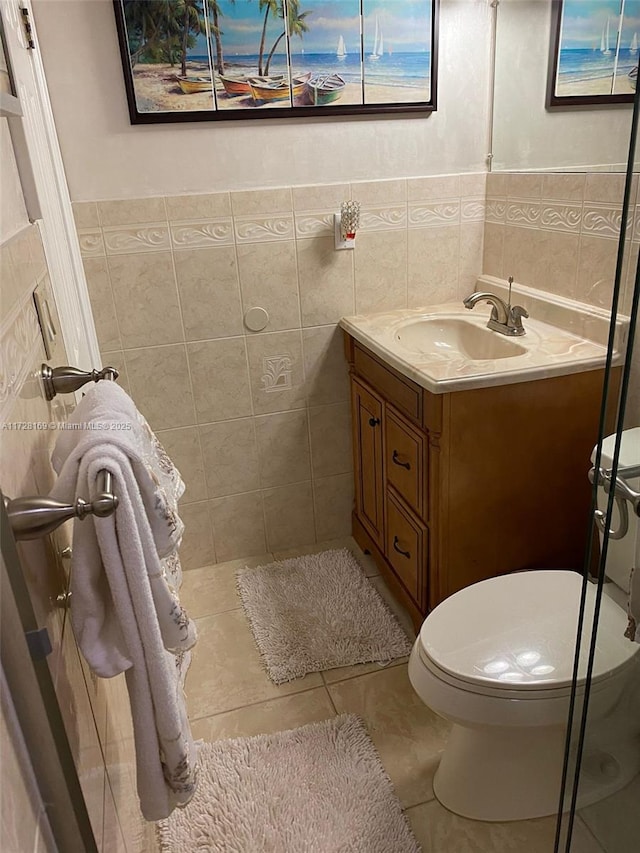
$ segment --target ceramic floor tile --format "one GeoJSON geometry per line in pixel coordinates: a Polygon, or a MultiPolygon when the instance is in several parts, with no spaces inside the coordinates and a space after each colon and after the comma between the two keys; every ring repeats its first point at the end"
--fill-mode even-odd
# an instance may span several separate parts
{"type": "Polygon", "coordinates": [[[381,575],[371,577],[371,581],[396,617],[412,642],[416,638],[417,634],[410,616],[403,606],[397,602],[390,591],[381,575]]]}
{"type": "Polygon", "coordinates": [[[265,700],[280,697],[323,685],[320,673],[314,673],[279,686],[272,683],[267,674],[243,611],[239,609],[199,619],[197,624],[199,636],[185,685],[188,711],[191,720],[239,708],[265,700]]]}
{"type": "Polygon", "coordinates": [[[379,570],[375,563],[370,555],[364,554],[353,538],[350,536],[329,540],[274,553],[275,559],[280,560],[288,559],[293,557],[319,553],[324,550],[347,548],[352,552],[362,567],[368,578],[379,574],[379,570]]]}
{"type": "MultiPolygon", "coordinates": [[[[553,852],[556,826],[555,816],[528,821],[521,821],[506,823],[491,823],[469,820],[453,814],[445,809],[437,800],[408,809],[406,813],[416,837],[424,853],[549,853],[553,852]]],[[[576,824],[571,847],[572,853],[602,853],[598,845],[582,825],[576,824]]]]}
{"type": "Polygon", "coordinates": [[[640,840],[640,811],[637,806],[640,801],[640,776],[637,776],[630,784],[610,797],[581,810],[580,815],[585,823],[604,848],[612,853],[631,853],[637,851],[640,840]]]}
{"type": "Polygon", "coordinates": [[[226,738],[257,735],[281,731],[328,719],[335,716],[335,710],[325,688],[316,688],[305,692],[263,702],[236,710],[197,720],[192,724],[192,733],[194,737],[210,741],[226,738]]]}
{"type": "Polygon", "coordinates": [[[274,559],[270,553],[259,556],[235,560],[190,570],[184,573],[180,596],[181,602],[193,619],[213,615],[241,607],[241,603],[237,594],[235,578],[237,570],[247,566],[251,567],[269,564],[274,559]]]}
{"type": "Polygon", "coordinates": [[[362,716],[404,808],[432,798],[432,780],[439,754],[445,745],[450,725],[431,711],[416,695],[408,679],[407,667],[403,665],[328,685],[327,688],[338,713],[354,713],[362,716]]]}
{"type": "Polygon", "coordinates": [[[408,663],[408,657],[404,657],[390,663],[380,664],[375,662],[341,667],[323,671],[322,676],[324,681],[327,685],[374,672],[378,672],[391,667],[408,663]]]}

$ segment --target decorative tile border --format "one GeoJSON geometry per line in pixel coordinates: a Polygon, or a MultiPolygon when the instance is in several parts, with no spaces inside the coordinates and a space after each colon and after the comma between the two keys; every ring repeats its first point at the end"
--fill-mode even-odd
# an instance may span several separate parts
{"type": "Polygon", "coordinates": [[[360,231],[395,230],[405,228],[407,223],[407,212],[406,205],[399,205],[391,207],[367,208],[363,209],[360,216],[360,231]]]}
{"type": "Polygon", "coordinates": [[[504,223],[506,214],[506,198],[486,198],[485,219],[487,223],[500,224],[504,223]]]}
{"type": "Polygon", "coordinates": [[[622,213],[620,208],[612,208],[609,206],[590,204],[583,207],[582,232],[588,234],[616,239],[619,238],[622,222],[622,213]]]}
{"type": "Polygon", "coordinates": [[[579,233],[582,220],[582,204],[574,204],[558,203],[543,201],[542,203],[539,220],[540,228],[550,230],[558,230],[568,232],[579,233]]]}
{"type": "Polygon", "coordinates": [[[506,209],[506,223],[511,225],[524,226],[535,226],[538,224],[540,215],[540,203],[517,200],[518,201],[508,201],[506,209]]]}
{"type": "Polygon", "coordinates": [[[295,213],[295,232],[297,237],[332,236],[334,232],[334,211],[329,212],[305,213],[295,213]]]}
{"type": "Polygon", "coordinates": [[[291,239],[294,235],[294,225],[293,214],[289,215],[266,217],[234,217],[235,236],[238,243],[275,241],[291,239]]]}
{"type": "Polygon", "coordinates": [[[107,254],[121,254],[160,251],[170,248],[170,243],[168,227],[164,224],[152,224],[154,225],[133,226],[124,228],[118,227],[107,227],[103,228],[104,241],[107,254]]]}
{"type": "Polygon", "coordinates": [[[81,229],[78,232],[79,244],[82,257],[96,257],[105,255],[105,248],[101,229],[81,229]]]}
{"type": "Polygon", "coordinates": [[[233,223],[231,217],[217,220],[180,222],[172,223],[170,227],[173,246],[178,249],[194,248],[234,244],[233,223]]]}
{"type": "Polygon", "coordinates": [[[452,199],[433,203],[413,203],[409,204],[408,213],[408,221],[409,227],[434,227],[446,225],[458,224],[460,220],[460,212],[461,204],[459,199],[452,199]]]}
{"type": "Polygon", "coordinates": [[[474,221],[482,221],[485,219],[486,211],[486,204],[484,198],[463,198],[461,205],[461,222],[474,221]]]}

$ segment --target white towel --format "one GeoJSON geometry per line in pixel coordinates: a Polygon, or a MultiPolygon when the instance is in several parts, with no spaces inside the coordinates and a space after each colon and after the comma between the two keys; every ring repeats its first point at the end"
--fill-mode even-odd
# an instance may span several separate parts
{"type": "Polygon", "coordinates": [[[175,504],[183,489],[181,478],[142,417],[123,390],[106,381],[89,390],[69,420],[69,424],[102,424],[100,429],[64,430],[55,446],[53,460],[60,476],[51,494],[55,498],[73,502],[78,496],[94,501],[99,491],[101,470],[110,470],[119,504],[114,514],[106,518],[89,517],[75,520],[71,569],[71,620],[80,649],[95,673],[106,678],[125,671],[134,725],[138,790],[142,812],[147,820],[154,821],[168,816],[176,805],[183,806],[193,797],[197,782],[197,760],[185,709],[183,682],[197,632],[177,598],[181,570],[176,550],[183,528],[175,504]],[[112,428],[108,425],[131,423],[131,429],[112,428]]]}
{"type": "Polygon", "coordinates": [[[633,641],[640,643],[640,523],[631,514],[629,535],[633,535],[631,532],[635,524],[635,564],[631,571],[628,606],[628,616],[629,622],[624,636],[633,641]]]}

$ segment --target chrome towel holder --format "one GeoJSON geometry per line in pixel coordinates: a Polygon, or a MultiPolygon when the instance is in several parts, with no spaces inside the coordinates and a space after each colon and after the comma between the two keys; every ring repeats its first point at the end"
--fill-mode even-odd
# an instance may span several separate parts
{"type": "MultiPolygon", "coordinates": [[[[119,502],[118,498],[113,492],[113,479],[110,471],[100,470],[98,496],[91,503],[79,498],[72,504],[67,504],[45,496],[30,496],[14,499],[3,496],[4,504],[15,540],[28,540],[40,538],[50,533],[63,523],[72,518],[84,519],[88,515],[99,517],[107,517],[115,511],[119,502]]],[[[115,381],[119,374],[114,367],[106,367],[101,370],[84,371],[68,366],[53,368],[43,362],[40,372],[46,398],[50,402],[58,393],[72,393],[91,381],[96,382],[102,379],[115,381]]]]}

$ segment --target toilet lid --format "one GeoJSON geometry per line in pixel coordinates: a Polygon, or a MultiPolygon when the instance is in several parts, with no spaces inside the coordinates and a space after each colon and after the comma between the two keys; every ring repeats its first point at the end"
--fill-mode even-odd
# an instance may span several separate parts
{"type": "MultiPolygon", "coordinates": [[[[452,595],[431,612],[421,627],[420,640],[423,652],[440,668],[459,680],[495,689],[524,690],[556,689],[570,684],[572,679],[582,581],[580,574],[564,570],[537,570],[511,574],[479,582],[452,595]]],[[[604,594],[601,605],[592,682],[612,676],[640,651],[640,647],[623,637],[627,622],[624,611],[604,594]]],[[[579,678],[585,678],[595,602],[596,585],[588,583],[584,628],[582,633],[579,678]]]]}

